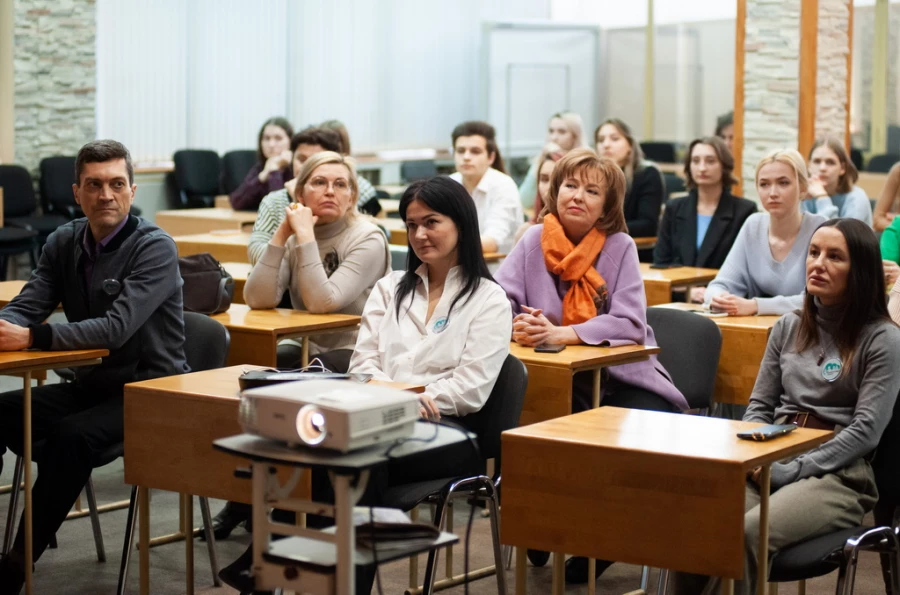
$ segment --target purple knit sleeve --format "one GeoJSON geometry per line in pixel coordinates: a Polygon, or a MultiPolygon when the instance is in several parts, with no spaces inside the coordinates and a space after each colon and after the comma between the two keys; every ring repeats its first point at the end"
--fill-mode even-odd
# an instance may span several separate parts
{"type": "Polygon", "coordinates": [[[504,260],[494,275],[495,280],[504,289],[511,304],[512,317],[521,312],[521,305],[532,305],[527,303],[526,278],[526,255],[533,242],[536,233],[539,241],[541,225],[529,229],[504,260]]]}
{"type": "Polygon", "coordinates": [[[232,208],[236,210],[257,210],[262,199],[269,191],[267,185],[259,181],[258,177],[263,168],[263,164],[257,162],[251,169],[239,187],[230,194],[229,198],[232,208]]]}

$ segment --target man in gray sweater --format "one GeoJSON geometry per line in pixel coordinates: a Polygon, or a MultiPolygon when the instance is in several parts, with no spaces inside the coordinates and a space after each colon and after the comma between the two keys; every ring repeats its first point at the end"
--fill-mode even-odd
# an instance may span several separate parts
{"type": "MultiPolygon", "coordinates": [[[[182,284],[174,241],[157,226],[128,214],[134,198],[133,169],[128,149],[116,141],[94,141],[81,148],[76,161],[75,200],[87,216],[59,227],[48,239],[37,267],[20,294],[0,311],[0,352],[33,348],[48,350],[106,348],[111,354],[95,367],[76,369],[76,382],[36,387],[32,392],[34,453],[40,469],[33,491],[33,554],[36,561],[52,539],[88,479],[98,454],[123,439],[123,385],[130,382],[188,372],[184,354],[182,284]],[[68,323],[42,324],[61,302],[68,323]]],[[[21,452],[23,439],[21,390],[0,394],[0,449],[21,452]]],[[[21,522],[11,553],[0,562],[0,593],[18,593],[23,585],[24,534],[21,522]]]]}

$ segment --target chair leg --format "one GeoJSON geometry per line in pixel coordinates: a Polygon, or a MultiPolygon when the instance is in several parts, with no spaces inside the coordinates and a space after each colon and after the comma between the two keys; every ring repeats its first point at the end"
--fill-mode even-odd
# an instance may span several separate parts
{"type": "Polygon", "coordinates": [[[900,595],[900,548],[896,551],[890,553],[891,589],[892,595],[900,595]]]}
{"type": "Polygon", "coordinates": [[[659,579],[658,580],[657,595],[666,595],[668,590],[669,576],[669,571],[666,569],[660,569],[659,579]]]}
{"type": "Polygon", "coordinates": [[[490,497],[488,501],[489,505],[494,555],[495,572],[497,577],[498,591],[500,595],[506,595],[507,589],[506,575],[500,540],[500,534],[499,503],[496,490],[492,481],[488,480],[485,487],[490,490],[490,497]]]}
{"type": "Polygon", "coordinates": [[[843,595],[846,591],[847,581],[848,567],[851,563],[851,559],[846,559],[844,564],[840,565],[839,570],[838,578],[835,591],[836,595],[843,595]]]}
{"type": "MultiPolygon", "coordinates": [[[[423,585],[423,595],[432,595],[437,567],[437,549],[431,549],[428,554],[425,570],[425,575],[423,585]]],[[[437,503],[433,520],[433,524],[439,529],[443,526],[449,500],[448,495],[442,495],[441,501],[437,503]]]]}
{"type": "Polygon", "coordinates": [[[23,462],[21,457],[16,457],[16,460],[13,475],[12,486],[10,494],[10,500],[2,552],[4,555],[9,553],[15,532],[17,505],[23,471],[23,462]]]}
{"type": "Polygon", "coordinates": [[[640,584],[640,590],[646,593],[648,592],[649,584],[650,567],[645,565],[642,568],[640,584]]]}
{"type": "Polygon", "coordinates": [[[208,552],[213,579],[214,586],[218,587],[222,585],[219,578],[219,570],[217,558],[215,550],[215,541],[214,533],[212,529],[212,523],[208,500],[206,497],[199,497],[199,501],[204,527],[204,532],[206,540],[208,552]]]}
{"type": "Polygon", "coordinates": [[[104,543],[100,525],[99,515],[97,508],[96,497],[92,480],[89,476],[85,489],[88,504],[89,512],[94,538],[98,561],[105,562],[106,558],[104,543]]]}
{"type": "Polygon", "coordinates": [[[133,549],[136,520],[137,486],[132,486],[132,488],[125,529],[124,542],[119,574],[117,589],[117,595],[124,595],[127,580],[128,568],[131,553],[133,549]]]}

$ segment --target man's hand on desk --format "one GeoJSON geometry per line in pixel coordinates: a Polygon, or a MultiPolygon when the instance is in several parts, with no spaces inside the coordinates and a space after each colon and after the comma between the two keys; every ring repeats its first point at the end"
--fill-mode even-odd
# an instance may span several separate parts
{"type": "Polygon", "coordinates": [[[0,320],[0,351],[16,351],[26,349],[30,347],[32,342],[31,331],[27,328],[19,326],[4,320],[0,320]]]}

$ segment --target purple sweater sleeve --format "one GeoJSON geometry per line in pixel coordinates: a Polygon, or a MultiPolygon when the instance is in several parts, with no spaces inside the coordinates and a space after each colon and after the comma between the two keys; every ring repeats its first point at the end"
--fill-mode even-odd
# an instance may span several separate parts
{"type": "Polygon", "coordinates": [[[258,177],[265,164],[259,163],[251,168],[241,185],[230,195],[229,199],[233,209],[240,210],[255,211],[264,197],[271,192],[279,190],[284,187],[284,183],[292,178],[291,171],[287,169],[273,172],[269,174],[265,183],[259,181],[258,177]]]}
{"type": "Polygon", "coordinates": [[[637,250],[633,240],[623,233],[616,234],[610,238],[600,257],[598,269],[607,282],[608,296],[608,308],[607,312],[583,323],[571,326],[579,337],[585,344],[617,346],[636,344],[644,344],[646,340],[646,299],[639,265],[637,250]]]}
{"type": "MultiPolygon", "coordinates": [[[[526,287],[526,255],[528,242],[519,241],[501,264],[494,276],[495,281],[504,289],[511,304],[511,315],[514,316],[521,312],[520,305],[528,305],[526,287]]],[[[526,234],[532,232],[531,228],[526,234]]]]}

